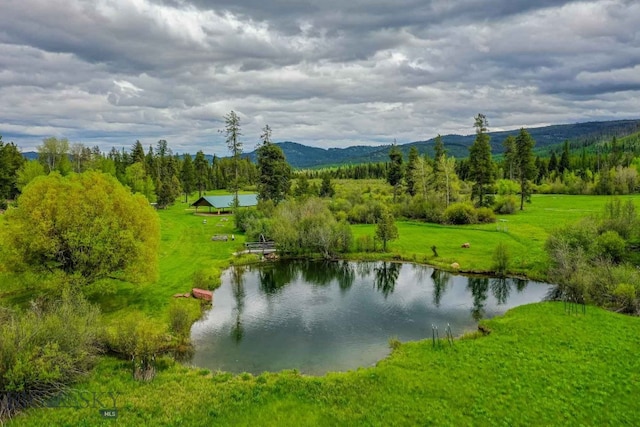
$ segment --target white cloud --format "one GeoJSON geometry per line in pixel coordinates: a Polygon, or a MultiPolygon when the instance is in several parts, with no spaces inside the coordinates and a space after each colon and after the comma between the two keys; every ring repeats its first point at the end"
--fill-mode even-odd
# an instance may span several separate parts
{"type": "Polygon", "coordinates": [[[182,150],[227,154],[221,134],[223,116],[232,109],[240,113],[247,147],[251,147],[266,122],[272,126],[276,140],[290,140],[317,146],[341,146],[413,141],[448,133],[471,133],[473,114],[483,111],[495,129],[600,119],[635,118],[640,110],[640,29],[640,3],[625,0],[555,1],[466,0],[461,2],[404,0],[392,3],[383,1],[319,2],[200,0],[27,0],[0,2],[0,133],[25,149],[34,148],[44,137],[55,135],[109,149],[112,145],[129,147],[137,138],[149,145],[162,138],[182,150]]]}

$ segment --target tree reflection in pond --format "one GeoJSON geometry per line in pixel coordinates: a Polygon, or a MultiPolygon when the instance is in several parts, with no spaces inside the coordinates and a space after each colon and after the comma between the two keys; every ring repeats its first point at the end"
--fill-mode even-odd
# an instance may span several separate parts
{"type": "Polygon", "coordinates": [[[509,279],[502,277],[498,278],[491,278],[491,290],[493,295],[496,299],[498,305],[503,305],[507,300],[509,296],[511,288],[511,284],[509,279]]]}
{"type": "Polygon", "coordinates": [[[394,291],[397,279],[398,279],[401,264],[390,262],[382,262],[379,266],[375,268],[375,288],[383,294],[386,299],[394,291]]]}
{"type": "Polygon", "coordinates": [[[516,292],[513,288],[522,289],[525,284],[507,280],[492,282],[489,278],[469,277],[437,271],[428,266],[387,262],[354,262],[290,261],[282,260],[226,270],[222,276],[222,284],[214,293],[215,304],[190,330],[195,352],[191,361],[195,366],[239,372],[261,373],[266,370],[298,369],[305,373],[321,374],[329,371],[354,369],[360,366],[369,366],[389,353],[388,340],[392,335],[403,341],[419,340],[431,335],[425,326],[435,324],[442,328],[449,323],[455,336],[476,328],[475,318],[496,316],[515,306],[541,300],[550,287],[544,284],[529,284],[524,292],[516,292]]]}
{"type": "Polygon", "coordinates": [[[478,321],[483,318],[485,311],[484,309],[486,301],[488,297],[489,283],[489,279],[480,277],[469,277],[467,288],[471,291],[473,304],[471,311],[472,316],[474,320],[478,321]]]}
{"type": "Polygon", "coordinates": [[[232,325],[231,331],[231,335],[235,342],[238,343],[242,340],[243,334],[243,330],[241,317],[244,309],[244,300],[246,295],[244,287],[244,282],[243,278],[246,268],[242,266],[238,267],[231,268],[231,285],[233,297],[235,301],[235,306],[234,311],[236,315],[235,321],[232,325]]]}
{"type": "Polygon", "coordinates": [[[442,298],[445,292],[447,284],[448,284],[451,277],[451,274],[445,271],[441,270],[434,269],[431,275],[431,278],[433,282],[433,303],[435,307],[439,307],[442,298]]]}

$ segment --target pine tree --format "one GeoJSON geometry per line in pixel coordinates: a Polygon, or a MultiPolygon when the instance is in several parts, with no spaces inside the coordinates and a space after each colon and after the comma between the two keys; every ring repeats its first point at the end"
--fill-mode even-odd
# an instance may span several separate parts
{"type": "Polygon", "coordinates": [[[238,193],[240,185],[239,167],[240,157],[242,150],[243,143],[239,139],[242,134],[240,128],[240,118],[233,110],[224,117],[225,121],[225,127],[224,132],[226,136],[226,140],[227,146],[232,155],[234,167],[234,179],[231,186],[231,189],[234,193],[234,207],[239,206],[238,193]]]}
{"type": "Polygon", "coordinates": [[[209,170],[208,163],[202,150],[199,150],[196,154],[194,162],[195,184],[197,188],[199,193],[199,197],[202,197],[202,192],[207,189],[208,174],[209,170]]]}
{"type": "Polygon", "coordinates": [[[479,114],[475,117],[476,139],[470,148],[469,167],[469,171],[470,179],[474,181],[472,189],[472,197],[478,198],[478,206],[484,206],[484,196],[495,181],[494,169],[491,154],[490,138],[487,132],[488,122],[486,118],[483,114],[479,114]]]}
{"type": "Polygon", "coordinates": [[[331,182],[329,173],[325,173],[323,176],[321,186],[319,192],[319,196],[322,197],[331,197],[335,194],[335,190],[331,182]]]}
{"type": "Polygon", "coordinates": [[[446,154],[446,149],[445,151],[443,140],[440,134],[438,134],[434,142],[434,159],[436,166],[438,163],[440,158],[446,154]]]}
{"type": "Polygon", "coordinates": [[[413,197],[416,193],[416,184],[414,180],[415,175],[415,171],[418,166],[418,161],[420,157],[417,148],[414,146],[412,146],[409,153],[406,178],[407,192],[413,197]]]}
{"type": "Polygon", "coordinates": [[[565,141],[563,147],[562,155],[561,156],[558,167],[558,170],[561,174],[570,169],[569,149],[569,145],[568,141],[565,141]]]}
{"type": "Polygon", "coordinates": [[[387,180],[389,184],[393,186],[394,202],[395,202],[397,196],[398,190],[402,182],[404,176],[403,165],[403,158],[402,153],[395,143],[394,141],[389,153],[390,162],[387,176],[387,180]]]}
{"type": "Polygon", "coordinates": [[[261,200],[272,200],[276,204],[284,200],[290,189],[290,181],[292,172],[290,167],[281,148],[271,142],[271,128],[266,124],[261,137],[262,144],[257,151],[257,160],[259,173],[258,190],[258,198],[261,200]]]}
{"type": "Polygon", "coordinates": [[[130,159],[131,164],[136,163],[142,163],[144,164],[145,159],[145,155],[143,147],[139,140],[138,139],[132,148],[130,159]]]}
{"type": "Polygon", "coordinates": [[[516,142],[515,138],[510,134],[503,142],[504,152],[505,177],[512,180],[514,179],[514,168],[516,159],[516,148],[515,146],[516,142]]]}
{"type": "Polygon", "coordinates": [[[180,176],[181,181],[182,185],[182,189],[185,195],[185,203],[189,202],[188,201],[188,196],[194,189],[196,181],[195,170],[193,162],[190,155],[186,154],[183,161],[180,176]]]}
{"type": "Polygon", "coordinates": [[[536,170],[535,159],[533,153],[533,149],[535,142],[528,132],[523,127],[514,142],[514,163],[515,173],[518,179],[520,185],[521,197],[520,210],[523,210],[524,202],[525,198],[528,194],[529,186],[530,188],[529,181],[535,177],[536,170]]]}

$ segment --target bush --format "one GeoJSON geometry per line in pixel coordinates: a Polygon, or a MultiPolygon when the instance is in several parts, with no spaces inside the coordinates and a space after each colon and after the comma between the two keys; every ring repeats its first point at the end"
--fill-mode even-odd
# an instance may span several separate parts
{"type": "Polygon", "coordinates": [[[459,225],[462,224],[473,224],[478,222],[477,212],[473,205],[466,203],[453,203],[445,210],[443,215],[446,223],[459,225]]]}
{"type": "Polygon", "coordinates": [[[186,301],[175,301],[170,307],[168,312],[169,320],[169,330],[177,339],[180,344],[183,344],[189,341],[189,338],[191,326],[194,320],[190,310],[184,303],[186,301]]]}
{"type": "Polygon", "coordinates": [[[497,199],[495,204],[493,208],[494,212],[501,214],[512,214],[516,211],[517,207],[517,201],[515,197],[510,195],[508,196],[504,196],[497,199]]]}
{"type": "Polygon", "coordinates": [[[483,223],[492,223],[496,221],[496,217],[495,214],[491,208],[485,207],[481,207],[476,210],[477,218],[478,222],[483,223]]]}
{"type": "Polygon", "coordinates": [[[213,268],[208,270],[199,270],[193,273],[192,280],[193,287],[197,288],[206,289],[210,290],[216,288],[219,284],[219,272],[213,268]]]}
{"type": "Polygon", "coordinates": [[[509,252],[508,247],[504,242],[499,242],[494,252],[493,257],[493,270],[501,276],[505,275],[508,269],[510,260],[510,256],[509,252]]]}
{"type": "Polygon", "coordinates": [[[116,325],[108,330],[107,337],[107,345],[113,353],[132,361],[132,372],[134,379],[148,381],[154,378],[156,370],[154,364],[156,357],[169,350],[170,337],[166,334],[166,325],[152,320],[140,313],[133,313],[119,321],[116,325]]]}
{"type": "Polygon", "coordinates": [[[56,300],[46,300],[32,303],[30,310],[23,313],[0,309],[0,390],[7,392],[23,392],[29,398],[20,404],[10,401],[0,401],[0,425],[3,418],[8,418],[29,405],[43,403],[49,398],[59,393],[89,371],[99,350],[99,344],[101,332],[99,325],[99,310],[90,304],[81,296],[67,290],[56,300]]]}
{"type": "Polygon", "coordinates": [[[625,252],[626,247],[626,243],[618,233],[614,231],[607,231],[597,237],[593,245],[592,249],[594,257],[603,257],[615,263],[621,262],[625,252]]]}
{"type": "Polygon", "coordinates": [[[635,288],[633,285],[626,283],[619,283],[615,288],[613,292],[614,302],[620,311],[631,314],[635,314],[637,310],[637,293],[635,288]]]}
{"type": "Polygon", "coordinates": [[[7,201],[4,199],[0,199],[0,210],[6,210],[8,206],[7,201]]]}
{"type": "Polygon", "coordinates": [[[520,187],[518,183],[512,180],[508,179],[501,179],[496,182],[497,191],[499,195],[507,195],[516,194],[520,192],[520,187]]]}
{"type": "Polygon", "coordinates": [[[373,237],[369,235],[359,236],[356,240],[356,252],[375,252],[375,243],[373,237]]]}

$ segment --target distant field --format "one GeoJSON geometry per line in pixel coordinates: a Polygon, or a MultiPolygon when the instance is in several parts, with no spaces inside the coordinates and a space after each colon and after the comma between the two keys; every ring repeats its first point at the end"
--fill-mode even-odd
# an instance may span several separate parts
{"type": "MultiPolygon", "coordinates": [[[[458,262],[462,271],[491,271],[493,262],[492,257],[498,242],[503,241],[508,245],[512,259],[511,274],[524,274],[533,278],[543,278],[546,268],[545,242],[551,232],[558,227],[576,222],[585,216],[601,214],[605,204],[612,200],[611,196],[536,195],[535,195],[531,204],[526,204],[524,211],[511,215],[498,215],[498,223],[462,226],[450,226],[409,221],[398,223],[399,239],[389,244],[389,256],[397,255],[406,260],[428,263],[436,266],[449,267],[451,263],[458,262]],[[435,244],[439,257],[434,257],[431,248],[435,244]],[[467,242],[471,244],[469,249],[460,248],[462,244],[467,242]]],[[[375,225],[353,225],[354,236],[373,235],[375,231],[375,225]]],[[[632,200],[640,207],[640,195],[620,196],[621,200],[632,200]]]]}

